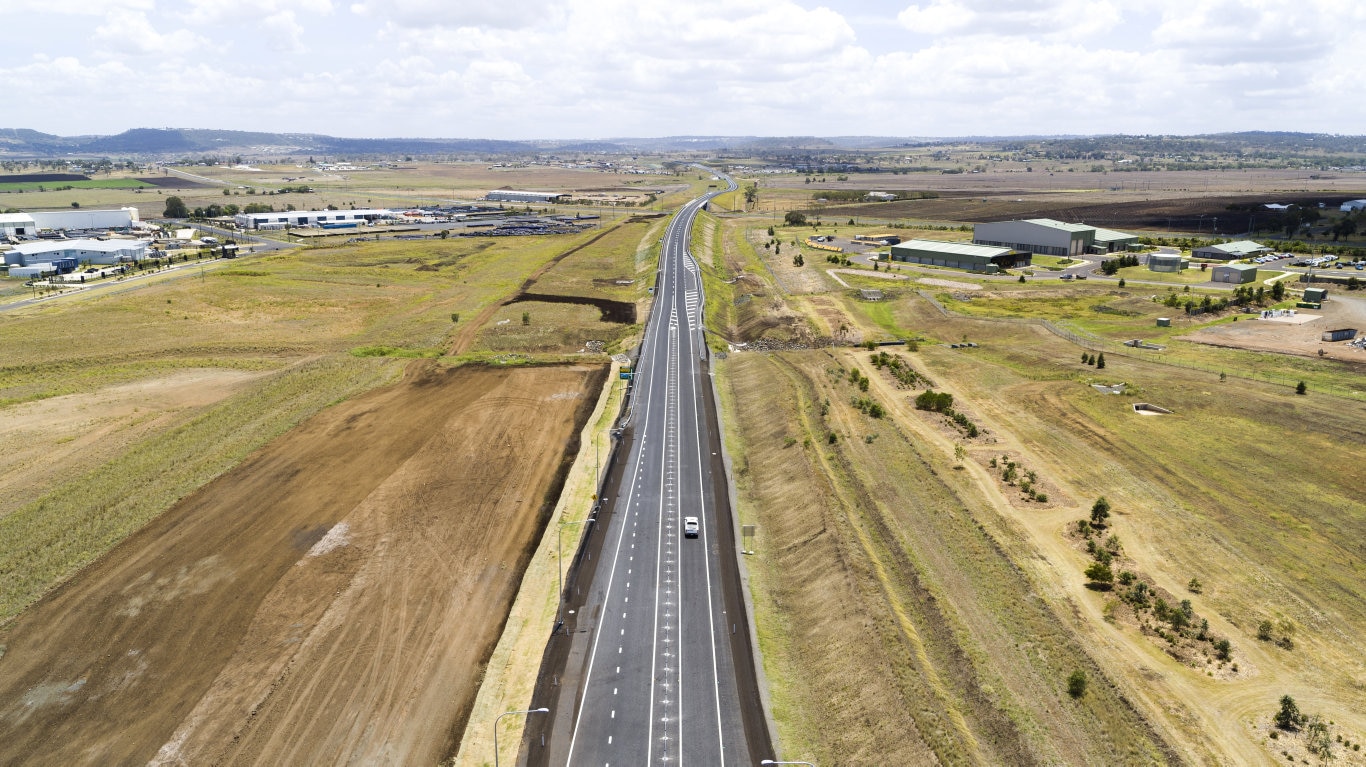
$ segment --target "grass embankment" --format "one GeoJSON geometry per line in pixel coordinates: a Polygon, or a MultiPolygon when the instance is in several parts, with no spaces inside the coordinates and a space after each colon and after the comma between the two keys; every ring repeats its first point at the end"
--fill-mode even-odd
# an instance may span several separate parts
{"type": "Polygon", "coordinates": [[[896,763],[1147,762],[1164,760],[1163,746],[1121,700],[1069,630],[1037,596],[1041,589],[996,540],[1005,533],[992,514],[959,494],[945,458],[924,449],[890,419],[871,419],[848,403],[858,392],[841,372],[844,353],[807,352],[782,355],[737,355],[723,363],[721,388],[731,435],[742,522],[759,524],[758,555],[750,563],[757,621],[784,757],[827,763],[896,763]],[[1094,680],[1087,696],[1075,701],[1065,693],[1067,675],[1081,668],[1094,680]]]}
{"type": "Polygon", "coordinates": [[[872,310],[902,328],[922,327],[942,338],[971,337],[983,346],[966,351],[927,346],[916,359],[992,436],[990,446],[971,447],[970,454],[1018,453],[1074,502],[1052,509],[1007,509],[1047,564],[1040,568],[1104,641],[1092,644],[1109,671],[1120,677],[1147,714],[1176,736],[1188,756],[1199,761],[1246,761],[1266,758],[1278,749],[1249,725],[1266,722],[1280,696],[1288,693],[1331,720],[1354,742],[1366,732],[1358,701],[1366,610],[1366,557],[1358,542],[1366,538],[1366,502],[1356,490],[1366,478],[1359,467],[1366,404],[1312,391],[1300,398],[1286,388],[1252,382],[1220,383],[1216,375],[1109,354],[1104,372],[1079,363],[1079,348],[1038,328],[941,316],[912,298],[872,310]],[[1083,589],[1086,555],[1061,538],[1063,527],[1086,515],[1090,501],[1102,494],[1119,510],[1111,528],[1134,563],[1170,593],[1189,598],[1217,635],[1230,638],[1240,670],[1228,678],[1211,678],[1168,657],[1164,642],[1106,619],[1115,597],[1083,589]],[[1128,396],[1102,395],[1084,384],[1094,381],[1129,383],[1128,396]],[[1174,416],[1141,417],[1131,411],[1137,400],[1175,410],[1174,416]],[[1291,637],[1294,649],[1284,649],[1256,636],[1264,620],[1275,638],[1291,637]],[[1186,587],[1191,577],[1204,585],[1197,595],[1186,587]]]}
{"type": "MultiPolygon", "coordinates": [[[[124,293],[90,296],[6,314],[0,325],[0,344],[8,351],[0,369],[0,401],[5,409],[60,395],[108,394],[112,386],[137,381],[152,382],[180,370],[226,368],[272,373],[255,379],[230,397],[164,417],[152,434],[139,431],[137,440],[113,439],[91,446],[90,468],[75,476],[51,476],[43,487],[27,489],[25,503],[0,506],[0,617],[3,622],[183,496],[239,462],[242,457],[321,408],[392,379],[403,363],[386,357],[426,356],[445,347],[460,327],[483,308],[507,296],[574,241],[550,237],[368,243],[334,248],[312,248],[254,257],[231,270],[152,284],[124,293]]],[[[629,274],[635,249],[623,246],[629,274]]],[[[125,415],[128,424],[139,424],[139,415],[125,415]]]]}

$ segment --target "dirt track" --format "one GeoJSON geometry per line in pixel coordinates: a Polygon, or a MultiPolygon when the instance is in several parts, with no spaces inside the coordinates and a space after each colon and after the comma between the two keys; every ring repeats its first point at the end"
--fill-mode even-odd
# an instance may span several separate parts
{"type": "Polygon", "coordinates": [[[179,504],[23,615],[0,638],[0,764],[291,764],[306,763],[433,764],[451,752],[473,701],[484,663],[497,638],[585,417],[590,413],[605,368],[471,369],[444,371],[423,363],[404,382],[328,409],[179,504]]]}

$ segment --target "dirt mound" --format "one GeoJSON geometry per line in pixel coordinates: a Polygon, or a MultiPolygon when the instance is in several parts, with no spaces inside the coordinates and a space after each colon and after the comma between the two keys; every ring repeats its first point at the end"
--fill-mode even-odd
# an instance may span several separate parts
{"type": "Polygon", "coordinates": [[[415,365],[401,383],[328,409],[190,496],[16,620],[0,639],[0,764],[214,764],[328,762],[431,764],[452,752],[530,553],[552,503],[606,368],[442,369],[426,361],[415,365]]]}

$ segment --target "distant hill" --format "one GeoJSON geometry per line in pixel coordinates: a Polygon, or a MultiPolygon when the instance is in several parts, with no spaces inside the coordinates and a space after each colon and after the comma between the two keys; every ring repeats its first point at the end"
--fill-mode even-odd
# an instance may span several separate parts
{"type": "Polygon", "coordinates": [[[200,156],[257,158],[265,156],[313,155],[322,158],[392,157],[401,155],[478,157],[567,153],[651,153],[670,152],[727,153],[733,156],[794,152],[822,153],[955,143],[1007,146],[1023,142],[1039,142],[1060,153],[1078,155],[1123,151],[1138,153],[1187,152],[1241,152],[1356,153],[1366,151],[1366,137],[1345,135],[1254,131],[1191,136],[1149,135],[945,137],[813,136],[764,137],[756,136],[710,136],[626,137],[601,140],[556,139],[513,141],[490,139],[426,138],[350,138],[311,134],[199,129],[166,129],[135,128],[113,136],[58,136],[28,129],[0,129],[0,159],[68,157],[175,159],[200,156]]]}

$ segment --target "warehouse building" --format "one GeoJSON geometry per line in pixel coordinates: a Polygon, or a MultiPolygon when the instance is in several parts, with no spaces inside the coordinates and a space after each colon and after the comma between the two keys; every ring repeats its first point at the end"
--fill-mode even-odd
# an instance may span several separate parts
{"type": "Polygon", "coordinates": [[[139,221],[139,210],[133,206],[119,209],[97,210],[80,209],[57,211],[39,211],[29,213],[39,230],[106,230],[111,229],[124,230],[133,228],[139,221]]]}
{"type": "Polygon", "coordinates": [[[90,230],[129,230],[139,222],[139,212],[134,206],[113,210],[71,210],[0,214],[0,237],[35,237],[39,231],[90,230]]]}
{"type": "Polygon", "coordinates": [[[567,196],[561,193],[509,190],[496,190],[488,192],[485,199],[491,201],[537,203],[550,203],[567,196]]]}
{"type": "Polygon", "coordinates": [[[318,226],[330,223],[367,223],[394,217],[394,212],[384,209],[359,209],[354,210],[287,211],[241,214],[235,215],[234,220],[238,227],[246,229],[282,229],[295,226],[318,226]]]}
{"type": "Polygon", "coordinates": [[[26,213],[7,213],[0,215],[0,237],[24,237],[36,235],[38,226],[32,216],[26,213]]]}
{"type": "Polygon", "coordinates": [[[1154,253],[1148,257],[1147,265],[1150,271],[1157,272],[1167,272],[1174,273],[1179,272],[1187,268],[1188,261],[1178,254],[1166,254],[1154,253]]]}
{"type": "Polygon", "coordinates": [[[992,273],[1011,268],[1028,267],[1031,263],[1030,253],[1007,247],[989,246],[965,243],[915,239],[911,239],[891,247],[891,260],[945,267],[979,272],[992,273]]]}
{"type": "Polygon", "coordinates": [[[1213,245],[1197,248],[1192,251],[1192,256],[1196,258],[1227,260],[1242,259],[1272,250],[1253,241],[1243,240],[1213,245]]]}
{"type": "Polygon", "coordinates": [[[73,240],[50,240],[22,243],[4,253],[5,264],[24,267],[51,263],[64,259],[70,259],[75,263],[112,264],[138,261],[145,257],[150,243],[144,240],[106,240],[77,239],[73,240]]]}
{"type": "Polygon", "coordinates": [[[1042,255],[1065,257],[1077,257],[1090,251],[1095,242],[1095,228],[1081,224],[1069,224],[1050,219],[1034,219],[976,224],[974,230],[973,243],[986,246],[1002,247],[1042,255]]]}
{"type": "Polygon", "coordinates": [[[1212,270],[1212,281],[1217,282],[1244,284],[1256,281],[1257,269],[1256,264],[1228,264],[1215,266],[1212,270]]]}
{"type": "Polygon", "coordinates": [[[1340,212],[1354,212],[1360,210],[1366,209],[1366,199],[1358,199],[1344,202],[1340,206],[1340,212]]]}
{"type": "Polygon", "coordinates": [[[1096,227],[1092,249],[1094,252],[1105,253],[1122,252],[1140,247],[1139,236],[1122,232],[1096,227]]]}

